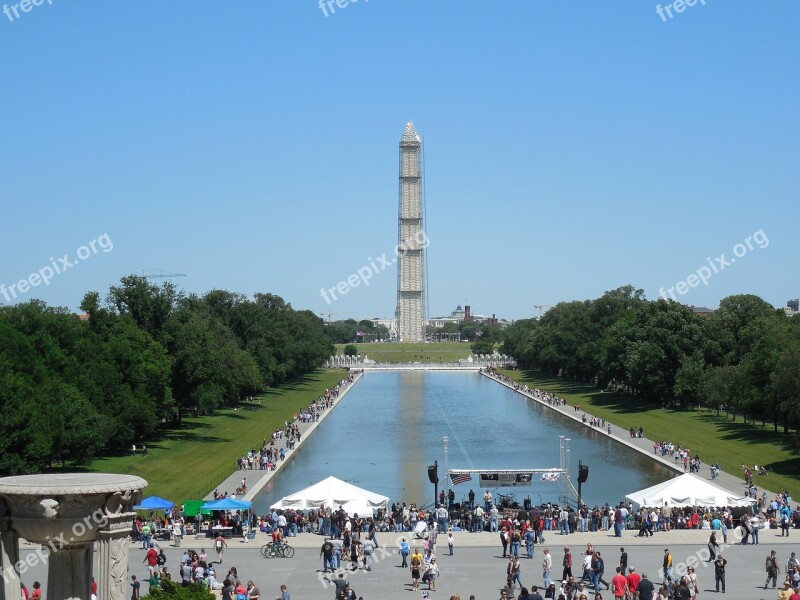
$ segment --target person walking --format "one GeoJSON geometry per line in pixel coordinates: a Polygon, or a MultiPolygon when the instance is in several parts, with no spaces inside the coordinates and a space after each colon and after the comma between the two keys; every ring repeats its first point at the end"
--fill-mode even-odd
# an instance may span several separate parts
{"type": "Polygon", "coordinates": [[[400,567],[403,568],[408,568],[408,564],[407,559],[410,553],[409,545],[406,539],[402,538],[400,546],[400,553],[402,561],[400,567]]]}
{"type": "Polygon", "coordinates": [[[600,592],[600,585],[602,584],[606,586],[607,591],[610,587],[609,583],[603,579],[604,571],[604,560],[601,556],[600,552],[596,550],[592,563],[592,567],[593,581],[595,592],[600,592]]]}
{"type": "Polygon", "coordinates": [[[543,551],[544,556],[542,564],[543,568],[543,574],[544,588],[547,589],[552,582],[551,577],[551,571],[553,563],[552,558],[547,547],[543,551]]]}
{"type": "Polygon", "coordinates": [[[536,537],[535,533],[532,528],[528,528],[525,533],[525,541],[527,557],[528,559],[532,559],[534,554],[536,537]]]}
{"type": "Polygon", "coordinates": [[[132,589],[132,593],[131,600],[139,600],[140,596],[140,587],[141,587],[140,583],[137,579],[136,574],[131,576],[132,581],[131,585],[132,589]]]}
{"type": "Polygon", "coordinates": [[[716,539],[716,532],[712,530],[707,546],[708,546],[709,554],[710,558],[705,562],[714,562],[716,555],[717,549],[719,545],[716,539]]]}
{"type": "Polygon", "coordinates": [[[521,575],[521,564],[519,558],[511,556],[507,568],[507,584],[510,589],[514,589],[516,583],[521,588],[522,586],[520,577],[521,575]]]}
{"type": "Polygon", "coordinates": [[[224,550],[227,546],[225,539],[220,532],[214,540],[214,546],[217,553],[217,563],[221,565],[224,552],[224,550]]]}
{"type": "Polygon", "coordinates": [[[780,570],[775,550],[772,550],[766,559],[765,566],[767,577],[764,585],[764,589],[768,588],[769,581],[772,580],[772,588],[775,589],[777,584],[777,577],[780,572],[780,570]]]}
{"type": "Polygon", "coordinates": [[[665,548],[664,553],[662,564],[663,574],[663,580],[665,585],[673,580],[672,566],[673,562],[673,558],[670,553],[668,548],[665,548]]]}
{"type": "Polygon", "coordinates": [[[686,578],[691,600],[696,600],[697,596],[699,592],[699,579],[694,567],[688,567],[687,572],[686,578]]]}
{"type": "Polygon", "coordinates": [[[448,535],[447,542],[450,556],[453,556],[454,544],[453,532],[449,530],[448,535]]]}
{"type": "Polygon", "coordinates": [[[427,566],[427,571],[426,569],[428,584],[428,589],[432,591],[436,591],[436,580],[439,575],[439,570],[435,558],[432,558],[430,563],[427,566]]]}
{"type": "Polygon", "coordinates": [[[629,592],[635,599],[638,588],[640,581],[641,583],[642,577],[635,571],[635,567],[631,566],[627,568],[629,572],[626,579],[628,586],[629,592]]]}
{"type": "Polygon", "coordinates": [[[727,561],[720,552],[717,556],[714,562],[715,574],[715,578],[716,592],[720,592],[720,585],[722,588],[722,593],[725,593],[725,568],[727,561]]]}
{"type": "Polygon", "coordinates": [[[572,556],[569,547],[565,546],[564,549],[564,556],[562,562],[563,571],[562,572],[562,580],[568,580],[573,577],[572,570],[572,556]]]}
{"type": "Polygon", "coordinates": [[[364,566],[366,571],[372,571],[372,557],[375,546],[374,542],[368,537],[362,544],[362,549],[364,562],[364,566]]]}
{"type": "Polygon", "coordinates": [[[784,503],[780,509],[780,517],[781,537],[788,537],[791,524],[792,520],[792,512],[788,504],[789,503],[784,503]]]}
{"type": "Polygon", "coordinates": [[[559,513],[559,527],[561,535],[565,535],[569,534],[569,514],[565,507],[562,507],[559,513]]]}
{"type": "Polygon", "coordinates": [[[627,580],[623,573],[622,568],[618,566],[616,569],[616,573],[612,579],[610,585],[612,594],[615,600],[625,600],[629,590],[627,580]]]}
{"type": "Polygon", "coordinates": [[[510,533],[510,539],[511,547],[510,551],[513,556],[519,557],[519,552],[521,539],[520,532],[515,526],[510,533]]]}
{"type": "Polygon", "coordinates": [[[419,585],[420,575],[420,571],[422,563],[422,555],[418,553],[418,549],[415,549],[415,553],[411,557],[410,564],[410,568],[412,580],[412,590],[417,592],[419,585]]]}
{"type": "Polygon", "coordinates": [[[345,588],[349,586],[349,582],[345,579],[344,574],[340,572],[337,579],[335,579],[332,581],[326,577],[323,577],[324,580],[328,582],[333,583],[334,587],[334,600],[338,599],[343,592],[345,588]]]}
{"type": "Polygon", "coordinates": [[[655,586],[649,579],[646,572],[643,572],[637,587],[637,600],[654,600],[655,594],[655,586]]]}
{"type": "Polygon", "coordinates": [[[325,540],[320,550],[320,556],[323,560],[323,573],[326,573],[330,570],[332,573],[334,571],[333,560],[334,549],[333,545],[329,540],[325,540]]]}
{"type": "Polygon", "coordinates": [[[622,546],[620,549],[620,561],[619,565],[623,576],[627,573],[628,561],[628,554],[622,546]]]}
{"type": "Polygon", "coordinates": [[[280,596],[276,597],[276,600],[290,600],[290,595],[286,584],[284,584],[280,586],[280,592],[281,592],[280,596]]]}

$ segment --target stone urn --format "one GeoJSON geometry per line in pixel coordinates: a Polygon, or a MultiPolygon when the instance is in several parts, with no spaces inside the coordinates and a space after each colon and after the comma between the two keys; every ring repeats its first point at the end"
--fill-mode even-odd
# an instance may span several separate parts
{"type": "Polygon", "coordinates": [[[139,477],[128,475],[90,474],[54,474],[19,476],[0,478],[0,553],[3,563],[5,600],[19,599],[19,571],[24,563],[19,562],[19,538],[42,545],[42,550],[33,555],[33,560],[48,564],[47,600],[90,600],[94,542],[99,545],[98,597],[104,600],[125,600],[127,592],[128,540],[135,514],[131,508],[141,500],[141,491],[148,483],[139,477]]]}

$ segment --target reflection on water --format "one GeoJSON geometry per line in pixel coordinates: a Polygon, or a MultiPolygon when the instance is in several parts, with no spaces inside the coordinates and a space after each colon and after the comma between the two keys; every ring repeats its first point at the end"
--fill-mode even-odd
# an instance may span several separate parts
{"type": "MultiPolygon", "coordinates": [[[[572,480],[576,482],[578,459],[590,466],[589,478],[582,491],[585,503],[619,502],[626,494],[671,478],[673,472],[648,457],[532,401],[476,373],[452,372],[399,371],[367,373],[307,440],[289,464],[255,500],[255,510],[262,513],[275,501],[331,475],[398,500],[421,505],[433,501],[433,485],[428,482],[426,467],[438,459],[441,482],[445,482],[443,436],[449,436],[448,468],[467,469],[553,468],[559,466],[559,435],[571,437],[572,480]]],[[[529,496],[534,503],[557,500],[561,485],[534,480],[529,488],[514,488],[518,502],[529,496]]],[[[472,482],[454,486],[457,501],[465,499],[471,487],[479,498],[482,493],[474,476],[472,482]]]]}

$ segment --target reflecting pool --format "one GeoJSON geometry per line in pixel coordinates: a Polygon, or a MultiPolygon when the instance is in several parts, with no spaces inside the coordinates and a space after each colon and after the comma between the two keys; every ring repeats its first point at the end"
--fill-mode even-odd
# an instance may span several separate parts
{"type": "MultiPolygon", "coordinates": [[[[427,477],[427,466],[438,460],[441,487],[445,481],[443,436],[449,437],[447,462],[450,469],[501,469],[559,467],[559,435],[571,438],[571,479],[577,486],[577,467],[579,459],[591,469],[581,494],[588,505],[619,502],[626,494],[671,478],[674,472],[654,460],[474,372],[418,371],[367,372],[334,410],[328,415],[277,477],[254,499],[255,512],[265,512],[271,503],[331,475],[399,501],[431,504],[435,492],[427,477]]],[[[528,496],[534,504],[558,500],[562,485],[534,478],[529,487],[502,488],[501,493],[514,492],[520,505],[528,496]]],[[[453,486],[457,502],[465,499],[471,488],[479,499],[483,493],[474,474],[472,482],[453,486]]]]}

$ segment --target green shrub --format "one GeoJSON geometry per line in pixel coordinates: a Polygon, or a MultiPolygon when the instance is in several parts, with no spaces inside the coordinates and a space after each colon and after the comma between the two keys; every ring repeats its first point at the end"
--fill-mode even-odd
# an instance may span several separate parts
{"type": "Polygon", "coordinates": [[[201,585],[193,583],[185,587],[173,581],[161,579],[159,587],[152,588],[148,595],[142,598],[151,598],[154,600],[215,600],[215,595],[201,585]]]}

